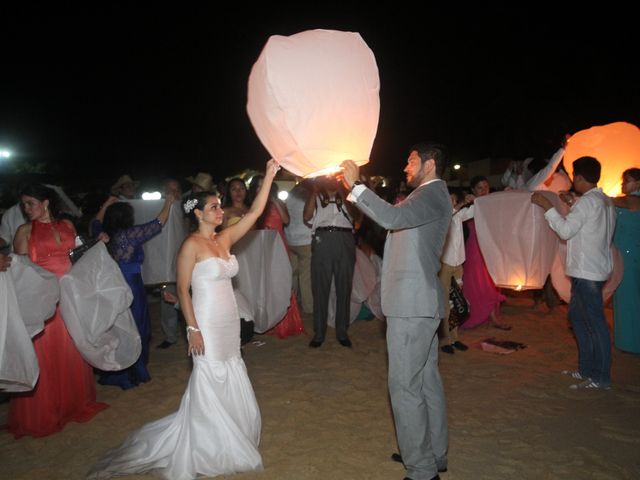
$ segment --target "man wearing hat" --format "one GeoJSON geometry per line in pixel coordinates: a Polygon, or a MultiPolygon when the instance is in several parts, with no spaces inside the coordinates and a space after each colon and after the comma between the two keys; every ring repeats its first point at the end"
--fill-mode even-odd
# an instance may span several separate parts
{"type": "Polygon", "coordinates": [[[192,186],[191,189],[191,193],[196,193],[206,191],[212,191],[213,184],[213,180],[211,175],[203,172],[199,172],[195,177],[187,177],[186,180],[190,182],[192,186]]]}
{"type": "Polygon", "coordinates": [[[133,181],[129,175],[125,174],[120,177],[117,181],[111,188],[111,194],[118,197],[121,200],[134,199],[136,194],[136,190],[140,182],[138,181],[133,181]]]}

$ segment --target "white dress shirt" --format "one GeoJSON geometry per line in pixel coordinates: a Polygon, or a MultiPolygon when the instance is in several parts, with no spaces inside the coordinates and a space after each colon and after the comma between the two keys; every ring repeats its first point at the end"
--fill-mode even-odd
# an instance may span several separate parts
{"type": "Polygon", "coordinates": [[[312,230],[304,221],[303,214],[305,203],[305,199],[303,194],[302,187],[295,187],[291,191],[286,201],[286,205],[289,213],[290,221],[288,225],[284,228],[285,235],[289,246],[299,246],[310,245],[312,241],[312,230]]]}
{"type": "Polygon", "coordinates": [[[475,206],[472,205],[467,208],[463,208],[457,212],[454,210],[453,216],[450,224],[441,259],[442,262],[450,266],[455,267],[464,263],[466,259],[462,223],[474,217],[474,212],[475,206]]]}
{"type": "Polygon", "coordinates": [[[607,281],[613,269],[613,261],[611,249],[612,238],[614,233],[616,218],[615,209],[611,199],[603,193],[601,188],[593,188],[580,197],[573,206],[569,214],[565,218],[553,207],[544,214],[550,226],[558,235],[562,239],[567,240],[567,253],[565,273],[571,277],[595,281],[607,281]]]}

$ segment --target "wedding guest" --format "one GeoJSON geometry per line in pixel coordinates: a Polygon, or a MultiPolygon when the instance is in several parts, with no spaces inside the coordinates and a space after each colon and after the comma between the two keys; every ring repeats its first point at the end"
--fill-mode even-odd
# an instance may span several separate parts
{"type": "Polygon", "coordinates": [[[573,161],[573,188],[580,197],[571,194],[567,199],[572,209],[565,218],[554,208],[550,200],[537,191],[532,195],[531,202],[545,209],[545,219],[560,238],[567,241],[567,252],[565,272],[571,279],[571,297],[568,314],[578,345],[578,371],[566,370],[562,372],[582,382],[571,385],[571,389],[610,389],[611,347],[609,330],[604,313],[602,290],[613,269],[611,247],[616,218],[613,202],[597,186],[600,176],[601,166],[597,159],[585,156],[573,161]]]}
{"type": "MultiPolygon", "coordinates": [[[[45,322],[44,330],[32,339],[40,371],[38,381],[32,391],[13,395],[10,401],[8,419],[8,430],[17,437],[25,436],[42,437],[60,431],[69,421],[86,422],[108,405],[96,401],[96,390],[92,367],[82,358],[66,328],[63,318],[57,306],[54,316],[45,322]]],[[[33,262],[60,277],[71,268],[68,252],[75,247],[76,230],[69,220],[59,220],[58,197],[53,190],[42,185],[33,184],[25,187],[20,195],[22,205],[29,222],[19,227],[14,238],[15,254],[28,255],[33,262]]]]}
{"type": "Polygon", "coordinates": [[[246,214],[249,209],[250,203],[248,199],[248,190],[243,180],[236,177],[228,181],[226,189],[227,193],[224,198],[223,202],[224,214],[224,218],[222,228],[225,228],[236,223],[246,214]]]}
{"type": "Polygon", "coordinates": [[[136,192],[140,182],[138,181],[133,181],[129,175],[125,174],[118,178],[116,182],[111,188],[111,194],[117,197],[122,200],[130,199],[134,199],[136,196],[136,192]]]}
{"type": "Polygon", "coordinates": [[[614,345],[622,351],[640,354],[640,323],[639,319],[640,305],[640,168],[631,168],[623,172],[622,179],[622,191],[624,195],[613,199],[617,216],[616,227],[613,241],[622,256],[624,264],[623,278],[614,294],[614,345]]]}
{"type": "Polygon", "coordinates": [[[311,226],[304,222],[303,214],[304,206],[310,193],[311,180],[307,179],[297,184],[289,193],[286,203],[289,214],[289,221],[284,230],[289,249],[289,256],[292,268],[292,281],[293,287],[296,292],[301,306],[304,313],[313,313],[313,299],[311,287],[311,247],[312,235],[311,226]]]}
{"type": "Polygon", "coordinates": [[[354,219],[357,214],[352,204],[346,201],[347,193],[342,185],[333,177],[319,177],[314,180],[313,189],[306,202],[303,215],[304,221],[312,224],[313,239],[312,244],[311,271],[313,299],[314,336],[308,345],[312,348],[318,348],[324,343],[328,321],[328,309],[332,280],[335,285],[336,298],[335,319],[336,340],[343,346],[350,348],[352,343],[348,335],[350,319],[350,302],[355,261],[354,219]]]}
{"type": "MultiPolygon", "coordinates": [[[[166,349],[177,343],[178,311],[171,303],[164,301],[160,301],[160,322],[162,330],[165,336],[164,340],[155,348],[166,349]]],[[[174,199],[179,201],[182,197],[182,188],[179,182],[175,179],[171,178],[166,178],[163,183],[163,189],[165,198],[170,195],[174,199]]],[[[177,292],[175,282],[169,282],[163,285],[163,294],[171,294],[175,295],[177,292]]]]}
{"type": "Polygon", "coordinates": [[[109,238],[107,245],[108,250],[119,266],[133,294],[133,301],[130,308],[140,335],[142,347],[141,355],[133,365],[124,370],[112,372],[101,371],[99,382],[104,385],[114,385],[126,390],[151,379],[147,369],[151,331],[149,314],[145,291],[141,273],[141,268],[144,258],[143,244],[160,233],[167,220],[174,197],[170,194],[165,197],[165,202],[157,218],[144,224],[134,225],[134,211],[132,205],[127,202],[121,202],[115,197],[110,197],[101,208],[92,224],[92,231],[96,234],[100,232],[106,233],[109,238]]]}
{"type": "MultiPolygon", "coordinates": [[[[506,298],[495,285],[487,269],[479,244],[474,219],[470,219],[466,223],[469,233],[465,246],[465,255],[466,261],[464,266],[463,281],[463,292],[470,305],[470,315],[461,328],[470,329],[486,323],[503,330],[511,330],[510,326],[498,320],[500,305],[506,298]]],[[[490,194],[490,188],[488,180],[482,176],[476,176],[470,181],[472,194],[464,199],[469,203],[473,202],[475,198],[490,194]]]]}
{"type": "Polygon", "coordinates": [[[458,326],[450,327],[449,318],[451,307],[449,299],[449,291],[452,280],[461,285],[463,276],[463,264],[465,260],[465,251],[463,235],[462,222],[473,218],[475,206],[467,205],[456,191],[451,191],[450,196],[453,207],[453,213],[441,259],[441,268],[439,274],[439,279],[442,285],[443,295],[444,315],[439,328],[439,335],[442,346],[441,350],[446,353],[451,354],[455,353],[455,349],[465,351],[469,348],[458,339],[458,326]]]}

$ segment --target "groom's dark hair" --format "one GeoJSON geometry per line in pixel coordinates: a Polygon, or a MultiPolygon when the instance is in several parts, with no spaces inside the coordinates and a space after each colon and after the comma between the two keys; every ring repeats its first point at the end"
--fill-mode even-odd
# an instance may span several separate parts
{"type": "Polygon", "coordinates": [[[421,159],[422,164],[428,160],[433,159],[435,163],[435,172],[437,177],[441,178],[448,163],[448,155],[446,147],[442,144],[431,142],[421,142],[411,147],[410,152],[415,150],[421,159]]]}

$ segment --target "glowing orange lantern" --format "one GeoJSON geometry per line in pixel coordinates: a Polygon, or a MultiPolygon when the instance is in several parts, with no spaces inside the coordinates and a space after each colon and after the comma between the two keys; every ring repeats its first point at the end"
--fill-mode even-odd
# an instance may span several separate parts
{"type": "Polygon", "coordinates": [[[379,77],[374,55],[358,33],[323,30],[311,30],[288,36],[271,36],[254,65],[249,78],[247,110],[252,124],[262,143],[274,159],[293,174],[308,177],[336,172],[341,161],[351,159],[360,165],[367,163],[377,129],[379,113],[379,77]]]}
{"type": "MultiPolygon", "coordinates": [[[[549,273],[558,248],[559,238],[548,225],[542,209],[531,203],[531,192],[512,190],[492,194],[476,198],[474,215],[479,245],[489,273],[497,286],[516,290],[535,289],[542,288],[549,273]]],[[[561,201],[554,192],[541,192],[562,212],[561,201]]]]}
{"type": "Polygon", "coordinates": [[[608,196],[616,196],[621,194],[621,177],[624,170],[634,167],[640,167],[640,129],[632,124],[621,122],[617,122],[601,126],[597,126],[575,133],[568,141],[564,157],[564,165],[570,172],[572,162],[578,158],[585,156],[595,157],[602,164],[601,177],[598,185],[608,196]]]}

